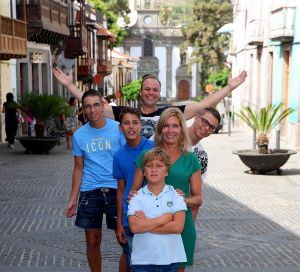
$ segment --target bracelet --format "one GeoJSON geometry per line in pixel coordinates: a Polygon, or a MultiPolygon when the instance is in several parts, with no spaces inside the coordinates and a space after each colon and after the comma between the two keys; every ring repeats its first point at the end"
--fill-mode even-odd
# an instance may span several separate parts
{"type": "Polygon", "coordinates": [[[190,202],[190,198],[186,198],[185,202],[187,206],[190,202]]]}

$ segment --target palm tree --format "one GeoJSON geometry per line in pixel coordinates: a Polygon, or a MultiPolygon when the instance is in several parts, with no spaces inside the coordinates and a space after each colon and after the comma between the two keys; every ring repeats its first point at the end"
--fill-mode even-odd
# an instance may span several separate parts
{"type": "Polygon", "coordinates": [[[19,102],[19,105],[22,111],[36,120],[35,130],[37,138],[43,138],[46,125],[46,121],[52,118],[57,117],[63,115],[69,115],[70,111],[68,105],[63,97],[51,95],[46,94],[40,95],[34,93],[30,93],[25,95],[19,102]]]}
{"type": "Polygon", "coordinates": [[[270,104],[266,107],[264,107],[257,111],[253,111],[249,106],[244,107],[239,113],[235,113],[239,118],[247,124],[250,128],[255,129],[258,134],[256,141],[258,148],[258,152],[262,154],[268,154],[268,146],[269,142],[268,135],[273,128],[289,115],[296,111],[296,109],[288,108],[281,111],[283,106],[283,102],[277,105],[277,106],[270,104]]]}

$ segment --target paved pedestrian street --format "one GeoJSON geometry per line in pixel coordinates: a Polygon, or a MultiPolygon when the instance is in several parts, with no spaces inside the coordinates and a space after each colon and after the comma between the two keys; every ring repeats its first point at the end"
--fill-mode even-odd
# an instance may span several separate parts
{"type": "MultiPolygon", "coordinates": [[[[293,155],[283,167],[283,174],[278,176],[274,173],[266,175],[252,175],[245,173],[247,169],[236,155],[231,154],[233,150],[251,148],[252,144],[252,132],[234,129],[230,138],[226,133],[216,134],[202,141],[209,155],[209,171],[204,187],[204,201],[197,220],[197,244],[194,267],[187,271],[216,272],[255,272],[300,272],[300,154],[293,155]]],[[[74,226],[74,219],[68,219],[63,215],[69,195],[73,160],[63,140],[61,145],[52,150],[49,155],[40,155],[26,154],[18,142],[15,149],[8,149],[5,144],[0,145],[0,271],[89,271],[86,258],[84,233],[74,226]]],[[[118,260],[121,250],[116,241],[114,233],[104,228],[102,246],[103,272],[118,271],[118,260]]]]}

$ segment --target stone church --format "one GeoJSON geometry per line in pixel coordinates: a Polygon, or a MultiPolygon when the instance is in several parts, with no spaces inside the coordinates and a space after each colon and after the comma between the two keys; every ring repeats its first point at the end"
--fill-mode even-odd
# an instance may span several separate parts
{"type": "Polygon", "coordinates": [[[124,40],[121,49],[124,53],[139,59],[137,70],[137,77],[139,78],[146,74],[152,74],[158,76],[161,82],[161,93],[162,101],[168,102],[189,100],[189,99],[198,95],[200,91],[199,82],[199,74],[197,65],[192,66],[191,72],[188,72],[186,64],[193,48],[189,48],[186,52],[180,52],[180,47],[184,40],[181,30],[181,26],[175,26],[168,23],[161,22],[159,14],[164,5],[163,1],[153,0],[133,0],[128,3],[131,9],[131,21],[129,33],[124,40]]]}

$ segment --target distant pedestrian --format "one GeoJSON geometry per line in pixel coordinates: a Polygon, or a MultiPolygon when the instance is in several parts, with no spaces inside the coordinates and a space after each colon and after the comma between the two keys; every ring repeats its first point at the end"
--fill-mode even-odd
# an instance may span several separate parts
{"type": "Polygon", "coordinates": [[[10,148],[14,148],[15,137],[16,137],[18,126],[18,113],[19,111],[18,106],[14,99],[13,93],[7,93],[6,98],[6,102],[3,103],[2,113],[6,114],[5,115],[5,124],[6,140],[8,143],[8,147],[10,148]]]}
{"type": "Polygon", "coordinates": [[[67,148],[70,149],[72,145],[72,137],[77,127],[77,102],[76,98],[72,97],[71,96],[68,103],[69,105],[70,111],[70,115],[65,117],[64,118],[65,136],[66,136],[67,148]]]}
{"type": "Polygon", "coordinates": [[[32,135],[32,130],[34,126],[34,119],[31,115],[27,113],[23,113],[25,116],[25,121],[27,124],[27,134],[30,138],[32,135]]]}
{"type": "MultiPolygon", "coordinates": [[[[118,122],[108,119],[103,116],[103,105],[100,93],[94,90],[90,90],[85,92],[82,99],[84,115],[88,118],[89,122],[80,128],[74,133],[73,140],[73,146],[74,166],[72,180],[72,186],[69,201],[67,205],[66,214],[68,218],[77,214],[75,224],[76,226],[85,230],[88,263],[92,272],[97,272],[101,271],[101,265],[102,261],[100,248],[102,236],[102,226],[103,214],[105,214],[107,228],[116,230],[117,211],[116,194],[117,184],[117,180],[113,178],[112,167],[113,169],[113,156],[120,147],[126,143],[124,137],[120,132],[118,122]],[[78,204],[77,206],[77,199],[79,195],[78,204]]],[[[123,260],[127,257],[122,255],[123,260]]]]}

